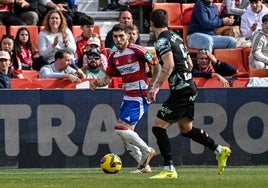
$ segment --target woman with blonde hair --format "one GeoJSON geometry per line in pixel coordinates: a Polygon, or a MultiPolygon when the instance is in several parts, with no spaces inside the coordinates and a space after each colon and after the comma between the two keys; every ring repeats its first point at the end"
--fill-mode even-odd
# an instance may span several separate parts
{"type": "Polygon", "coordinates": [[[55,53],[59,50],[65,50],[71,54],[72,54],[72,58],[74,62],[74,54],[76,50],[76,45],[74,37],[71,31],[68,27],[66,20],[61,11],[54,9],[48,12],[45,17],[43,21],[43,23],[44,29],[39,33],[38,42],[39,54],[45,58],[48,62],[49,64],[53,62],[55,60],[54,57],[55,53]]]}

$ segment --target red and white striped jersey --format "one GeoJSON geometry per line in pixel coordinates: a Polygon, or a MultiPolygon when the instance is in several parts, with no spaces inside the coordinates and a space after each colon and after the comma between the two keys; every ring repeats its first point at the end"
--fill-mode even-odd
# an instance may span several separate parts
{"type": "Polygon", "coordinates": [[[108,58],[108,66],[106,72],[107,75],[113,77],[117,76],[121,76],[124,86],[124,94],[131,97],[146,96],[146,90],[148,87],[148,79],[145,68],[147,62],[152,65],[157,61],[156,56],[153,56],[147,49],[142,46],[130,43],[127,47],[122,53],[117,50],[112,52],[108,58]]]}

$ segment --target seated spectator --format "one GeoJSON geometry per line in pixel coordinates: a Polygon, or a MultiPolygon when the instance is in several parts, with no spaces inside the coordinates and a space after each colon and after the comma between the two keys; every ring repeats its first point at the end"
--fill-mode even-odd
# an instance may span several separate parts
{"type": "Polygon", "coordinates": [[[246,11],[241,17],[241,23],[240,27],[242,36],[245,37],[246,40],[252,40],[254,35],[257,30],[261,29],[262,25],[262,17],[266,14],[268,14],[268,9],[262,2],[262,0],[248,0],[250,1],[250,5],[248,9],[246,11]]]}
{"type": "MultiPolygon", "coordinates": [[[[0,25],[10,26],[11,25],[26,25],[26,23],[18,17],[12,11],[12,7],[14,3],[14,1],[1,1],[0,6],[0,25]]],[[[26,5],[20,1],[16,2],[15,0],[15,4],[16,3],[23,7],[26,6],[28,5],[26,3],[26,5]]]]}
{"type": "MultiPolygon", "coordinates": [[[[100,52],[100,39],[97,37],[90,37],[87,42],[87,43],[86,47],[84,51],[85,51],[82,59],[82,63],[79,63],[84,65],[82,66],[86,66],[87,64],[87,56],[86,52],[93,48],[97,48],[100,52]]],[[[107,60],[108,61],[106,56],[105,55],[101,53],[100,56],[101,54],[101,68],[104,70],[106,70],[108,62],[107,64],[107,60]]],[[[80,67],[79,65],[78,67],[80,67]]]]}
{"type": "Polygon", "coordinates": [[[39,56],[39,54],[35,52],[35,51],[32,44],[29,30],[25,27],[20,27],[22,28],[19,28],[16,34],[15,41],[15,51],[17,58],[18,63],[22,69],[23,70],[32,70],[32,65],[34,60],[38,60],[39,56]]]}
{"type": "Polygon", "coordinates": [[[19,78],[23,78],[22,69],[21,65],[18,62],[14,45],[15,45],[15,41],[13,36],[11,35],[3,35],[1,39],[1,50],[6,51],[8,52],[10,56],[11,65],[11,70],[12,74],[14,74],[19,78]]]}
{"type": "Polygon", "coordinates": [[[9,53],[6,51],[0,51],[0,89],[10,89],[11,87],[10,82],[10,78],[16,78],[16,75],[14,75],[11,73],[10,72],[10,68],[11,64],[10,57],[9,53]]]}
{"type": "Polygon", "coordinates": [[[96,48],[91,48],[89,51],[85,52],[87,64],[82,68],[82,70],[86,76],[86,78],[104,78],[105,76],[105,72],[102,67],[101,62],[101,55],[100,51],[96,48]]]}
{"type": "Polygon", "coordinates": [[[55,9],[48,12],[44,19],[43,25],[46,27],[43,30],[39,32],[38,41],[38,47],[40,56],[42,56],[49,62],[47,63],[51,63],[55,60],[54,57],[55,53],[59,50],[65,50],[72,54],[72,59],[74,62],[74,54],[76,50],[76,44],[73,35],[71,31],[68,27],[66,21],[66,20],[61,11],[55,9]]]}
{"type": "Polygon", "coordinates": [[[234,24],[234,19],[228,17],[222,18],[219,17],[218,9],[213,0],[201,0],[196,2],[193,10],[190,22],[188,33],[188,45],[190,48],[207,49],[211,52],[215,49],[236,48],[236,39],[232,37],[228,36],[220,36],[216,35],[216,29],[223,26],[230,26],[234,24]]]}
{"type": "Polygon", "coordinates": [[[250,68],[259,69],[268,69],[268,14],[267,14],[263,16],[262,21],[262,29],[258,30],[255,35],[253,39],[251,51],[249,57],[249,64],[250,68]]]}
{"type": "Polygon", "coordinates": [[[128,25],[129,35],[129,42],[135,44],[137,42],[139,35],[139,31],[138,27],[134,24],[130,25],[128,25]]]}
{"type": "MultiPolygon", "coordinates": [[[[75,39],[77,48],[76,53],[76,59],[79,60],[81,59],[83,54],[85,51],[87,44],[89,38],[91,37],[95,37],[95,36],[100,38],[97,33],[94,33],[94,21],[92,17],[86,15],[86,16],[81,17],[81,26],[82,31],[81,35],[80,35],[75,39]]],[[[107,58],[108,56],[108,54],[103,44],[103,43],[100,42],[100,46],[101,45],[99,50],[100,50],[102,54],[104,54],[107,58]]]]}
{"type": "Polygon", "coordinates": [[[60,50],[55,53],[55,62],[49,65],[46,65],[41,68],[39,73],[39,77],[42,78],[59,78],[61,79],[66,78],[72,82],[81,82],[80,78],[85,78],[83,77],[79,77],[78,74],[77,70],[76,70],[70,66],[71,62],[71,55],[68,51],[64,50],[60,50]]]}
{"type": "MultiPolygon", "coordinates": [[[[120,12],[119,19],[118,19],[120,24],[121,23],[122,23],[126,25],[130,25],[133,24],[133,18],[131,12],[127,11],[122,11],[124,12],[120,12]]],[[[112,49],[115,45],[114,43],[112,34],[112,30],[110,30],[107,34],[105,40],[105,47],[108,48],[112,49]]],[[[139,34],[138,41],[137,39],[136,44],[141,44],[141,39],[139,34]]]]}
{"type": "Polygon", "coordinates": [[[22,20],[28,25],[36,25],[40,22],[39,21],[43,19],[43,15],[45,15],[47,11],[46,7],[42,5],[39,1],[33,0],[16,0],[16,2],[14,5],[14,13],[22,20]]]}
{"type": "Polygon", "coordinates": [[[221,84],[225,87],[230,87],[228,80],[223,77],[230,76],[231,76],[237,73],[237,69],[231,65],[228,64],[224,62],[221,62],[218,60],[216,58],[212,53],[207,50],[203,49],[199,49],[201,50],[198,50],[197,58],[197,62],[194,66],[192,70],[193,77],[197,77],[212,78],[214,77],[218,79],[221,84]]]}
{"type": "Polygon", "coordinates": [[[234,21],[235,19],[234,25],[239,25],[240,27],[241,20],[241,16],[246,10],[249,5],[249,0],[223,0],[222,3],[221,9],[220,11],[220,15],[223,17],[230,16],[234,16],[234,21]]]}

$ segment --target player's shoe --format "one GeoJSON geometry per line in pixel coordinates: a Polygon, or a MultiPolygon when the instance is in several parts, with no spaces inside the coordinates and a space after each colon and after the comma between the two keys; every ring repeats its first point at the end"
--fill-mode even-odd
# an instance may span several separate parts
{"type": "Polygon", "coordinates": [[[178,178],[178,176],[175,168],[172,170],[164,170],[160,172],[161,173],[155,175],[149,178],[152,179],[174,179],[178,178]]]}
{"type": "Polygon", "coordinates": [[[216,156],[216,158],[218,162],[218,174],[222,174],[224,170],[225,166],[226,168],[226,163],[228,158],[231,154],[231,151],[229,147],[223,146],[222,145],[221,152],[220,154],[216,156]]]}
{"type": "Polygon", "coordinates": [[[148,165],[144,168],[138,168],[135,170],[130,172],[133,174],[138,174],[147,173],[151,173],[152,171],[150,165],[148,165]]]}

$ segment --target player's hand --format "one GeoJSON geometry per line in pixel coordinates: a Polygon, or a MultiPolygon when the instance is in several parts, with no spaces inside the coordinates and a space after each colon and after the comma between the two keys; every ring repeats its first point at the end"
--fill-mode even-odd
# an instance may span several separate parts
{"type": "Polygon", "coordinates": [[[92,81],[90,83],[90,88],[91,90],[95,90],[98,86],[98,81],[96,80],[92,81]]]}
{"type": "Polygon", "coordinates": [[[156,94],[158,93],[159,89],[160,88],[154,88],[154,87],[148,91],[148,96],[147,94],[148,102],[151,102],[149,103],[156,101],[156,94]]]}

